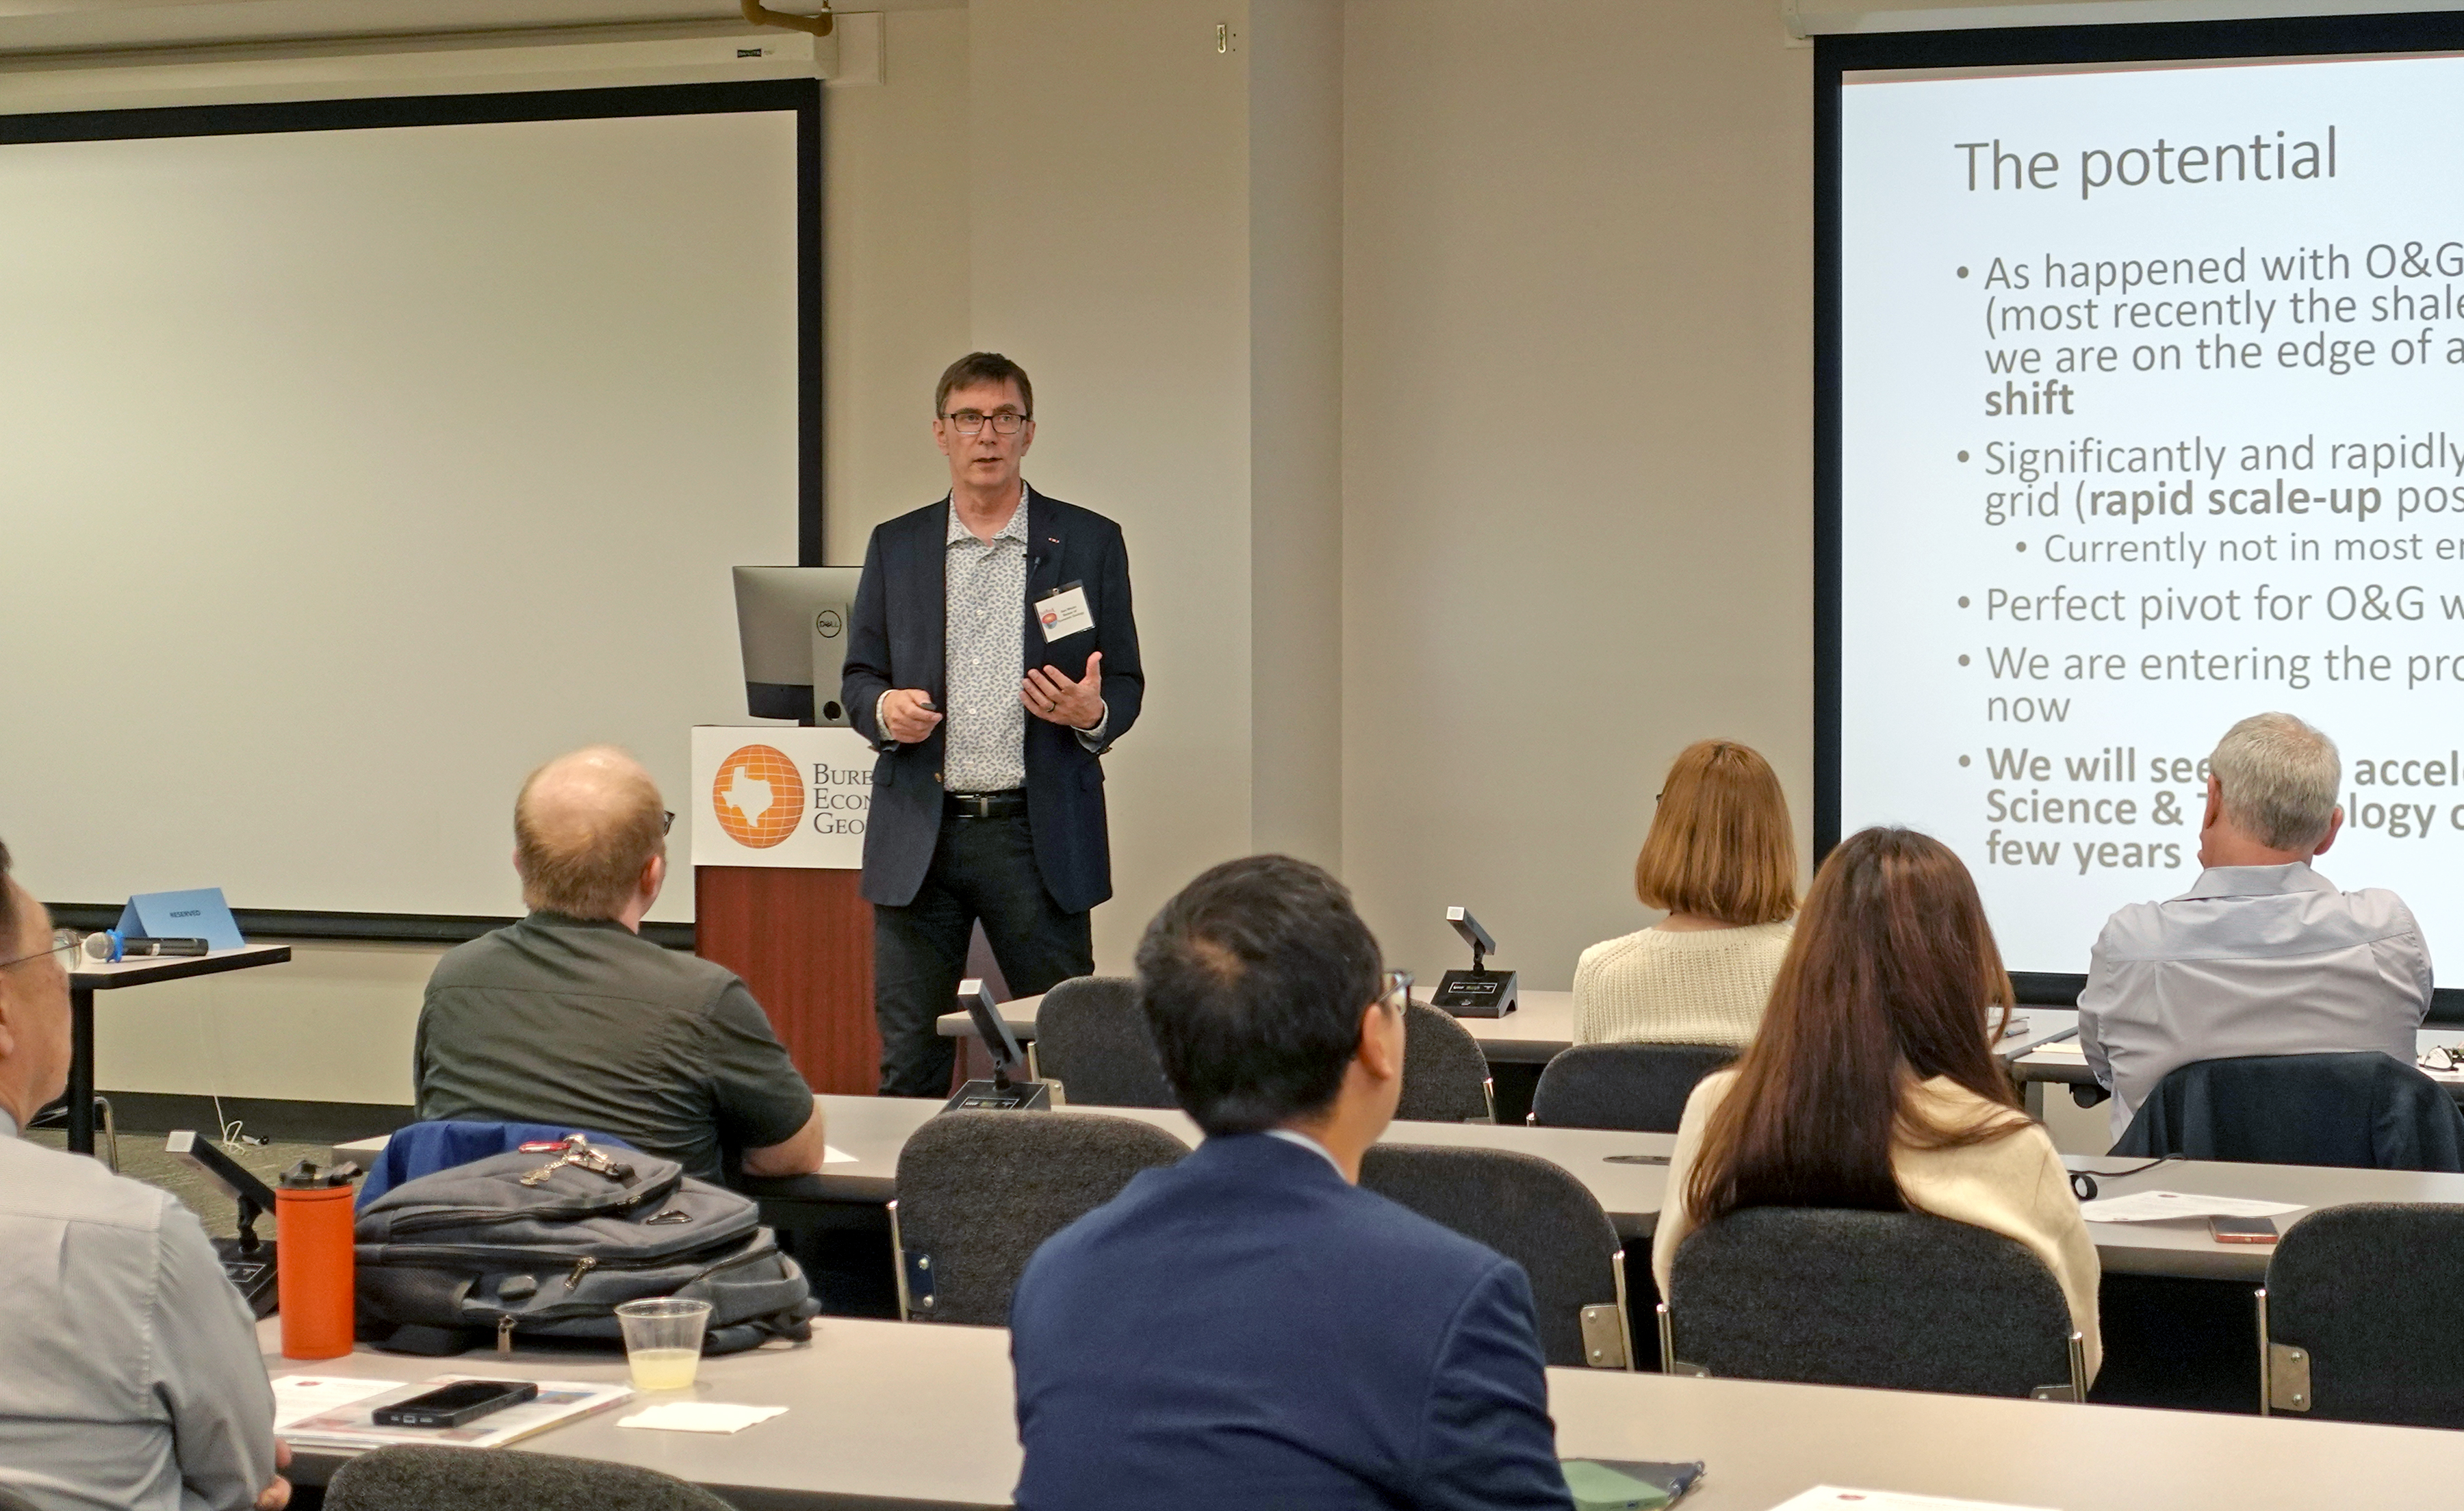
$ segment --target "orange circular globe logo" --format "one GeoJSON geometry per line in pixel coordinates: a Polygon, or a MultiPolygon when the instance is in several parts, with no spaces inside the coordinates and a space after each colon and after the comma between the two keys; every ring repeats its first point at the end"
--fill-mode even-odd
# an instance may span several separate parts
{"type": "Polygon", "coordinates": [[[722,830],[738,843],[753,848],[770,848],[795,834],[804,809],[804,787],[794,762],[777,748],[758,744],[739,748],[720,764],[711,791],[714,813],[722,830]]]}

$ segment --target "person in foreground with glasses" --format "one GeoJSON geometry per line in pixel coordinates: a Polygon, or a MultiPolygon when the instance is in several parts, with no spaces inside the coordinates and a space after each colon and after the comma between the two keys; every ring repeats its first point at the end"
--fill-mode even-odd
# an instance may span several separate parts
{"type": "Polygon", "coordinates": [[[676,1160],[689,1175],[716,1183],[735,1162],[745,1175],[777,1176],[818,1172],[825,1156],[820,1106],[743,982],[720,965],[639,938],[639,928],[666,881],[668,813],[650,775],[626,752],[596,746],[547,762],[527,778],[515,804],[515,861],[529,916],[448,952],[431,974],[418,1024],[412,1076],[421,1119],[532,1123],[609,1135],[646,1151],[676,1160]]]}
{"type": "Polygon", "coordinates": [[[183,1511],[192,1509],[280,1511],[290,1499],[287,1448],[273,1434],[274,1400],[249,1309],[229,1282],[197,1217],[166,1192],[114,1174],[96,1159],[44,1149],[17,1136],[35,1112],[62,1093],[70,1059],[69,967],[74,942],[53,932],[47,910],[10,876],[10,853],[0,844],[0,1483],[48,1511],[183,1511]]]}
{"type": "Polygon", "coordinates": [[[949,494],[873,530],[849,621],[841,696],[854,727],[877,751],[863,860],[862,895],[874,906],[874,986],[882,1095],[947,1097],[951,1088],[955,1042],[936,1034],[935,1020],[951,1009],[979,921],[1012,995],[1025,996],[1094,970],[1090,910],[1111,894],[1102,756],[1138,719],[1144,687],[1123,533],[1111,519],[1029,489],[1020,470],[1036,434],[1028,375],[1004,355],[976,352],[951,364],[936,385],[934,435],[948,463],[949,494]]]}
{"type": "Polygon", "coordinates": [[[2060,1159],[2045,1130],[2018,1108],[2011,1083],[1991,1050],[2014,998],[1979,897],[1968,868],[1939,841],[1906,829],[1875,827],[1847,838],[1818,867],[1758,1033],[1735,1068],[1712,1073],[1694,1089],[1682,1117],[1651,1254],[1658,1285],[1683,1327],[1683,1297],[1670,1295],[1673,1262],[1688,1236],[1736,1211],[1761,1206],[1921,1212],[1995,1232],[2026,1245],[2060,1283],[2092,1376],[2100,1364],[2099,1259],[2060,1159]]]}
{"type": "Polygon", "coordinates": [[[1405,975],[1379,971],[1379,949],[1338,881],[1306,862],[1265,855],[1223,864],[1199,876],[1155,916],[1136,954],[1140,1002],[1169,1081],[1207,1140],[1177,1166],[1139,1173],[1117,1198],[1056,1235],[1031,1259],[1013,1294],[1011,1325],[1023,1468],[1014,1499],[1025,1510],[1157,1506],[1570,1507],[1555,1452],[1529,1283],[1519,1265],[1357,1185],[1361,1157],[1393,1119],[1403,1075],[1405,975]]]}

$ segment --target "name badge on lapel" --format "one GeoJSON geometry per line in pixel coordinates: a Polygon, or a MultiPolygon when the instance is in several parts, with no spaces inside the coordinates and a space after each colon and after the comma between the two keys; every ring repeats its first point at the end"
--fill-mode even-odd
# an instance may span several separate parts
{"type": "Polygon", "coordinates": [[[1047,644],[1094,628],[1094,623],[1081,583],[1072,582],[1065,584],[1037,602],[1035,611],[1047,644]]]}

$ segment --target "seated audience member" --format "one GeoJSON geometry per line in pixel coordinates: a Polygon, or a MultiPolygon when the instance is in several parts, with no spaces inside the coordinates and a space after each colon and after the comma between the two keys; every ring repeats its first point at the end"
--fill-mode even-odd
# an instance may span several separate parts
{"type": "Polygon", "coordinates": [[[71,1016],[66,950],[56,950],[47,910],[9,876],[9,852],[0,845],[0,1484],[47,1511],[277,1511],[289,1501],[288,1453],[273,1434],[274,1400],[250,1311],[227,1279],[197,1217],[166,1192],[112,1174],[99,1160],[44,1149],[17,1136],[34,1113],[63,1091],[71,1058],[71,1016]]]}
{"type": "Polygon", "coordinates": [[[1689,1234],[1741,1209],[1769,1206],[1921,1212],[1997,1232],[2029,1247],[2059,1281],[2093,1374],[2100,1362],[2099,1262],[2062,1163],[2046,1132],[2018,1108],[2010,1081],[1990,1048],[2012,1006],[2013,992],[1969,872],[1939,841],[1901,828],[1869,828],[1843,842],[1818,868],[1759,1033],[1736,1067],[1712,1074],[1694,1090],[1683,1116],[1653,1243],[1653,1269],[1664,1296],[1678,1249],[1689,1234]]]}
{"type": "Polygon", "coordinates": [[[660,893],[667,872],[663,799],[646,770],[623,751],[600,746],[552,760],[528,777],[515,805],[516,863],[528,917],[451,950],[438,964],[427,988],[414,1051],[414,1086],[421,1119],[551,1124],[597,1132],[679,1162],[688,1175],[717,1182],[731,1158],[750,1176],[817,1172],[824,1160],[823,1119],[811,1093],[740,978],[716,964],[640,939],[638,926],[660,893]]]}
{"type": "Polygon", "coordinates": [[[2204,870],[2188,891],[2167,901],[2127,905],[2112,915],[2096,943],[2079,1002],[2079,1036],[2096,1080],[2113,1093],[2111,1130],[2118,1140],[2159,1082],[2179,1066],[2211,1059],[2379,1050],[2409,1063],[2432,991],[2431,965],[2418,926],[2405,903],[2386,888],[2343,892],[2309,865],[2328,849],[2342,825],[2340,755],[2325,734],[2289,714],[2272,712],[2246,718],[2229,730],[2210,758],[2198,857],[2204,870]]]}
{"type": "Polygon", "coordinates": [[[1218,865],[1193,882],[1154,919],[1136,954],[1142,1004],[1169,1080],[1208,1139],[1177,1167],[1139,1173],[1119,1197],[1053,1237],[1032,1259],[1014,1292],[1011,1322],[1023,1469],[1015,1499],[1025,1511],[1098,1511],[1110,1507],[1569,1507],[1557,1461],[1529,1280],[1514,1262],[1356,1185],[1362,1154],[1393,1119],[1405,1048],[1400,981],[1381,974],[1379,949],[1339,883],[1313,865],[1267,855],[1218,865]]]}
{"type": "Polygon", "coordinates": [[[1574,1042],[1673,1042],[1741,1046],[1752,1039],[1792,933],[1798,869],[1792,825],[1779,780],[1765,759],[1750,748],[1730,741],[1706,739],[1681,752],[1668,773],[1636,866],[1636,890],[1643,904],[1668,913],[1658,925],[1584,950],[1573,982],[1574,1042]]]}

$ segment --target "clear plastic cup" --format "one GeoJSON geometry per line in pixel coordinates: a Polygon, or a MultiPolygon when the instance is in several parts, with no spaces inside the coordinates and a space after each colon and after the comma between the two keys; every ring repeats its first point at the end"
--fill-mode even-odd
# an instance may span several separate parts
{"type": "Polygon", "coordinates": [[[694,1382],[705,1329],[712,1307],[709,1301],[671,1299],[632,1300],[614,1308],[621,1323],[633,1387],[642,1392],[688,1390],[694,1382]]]}

